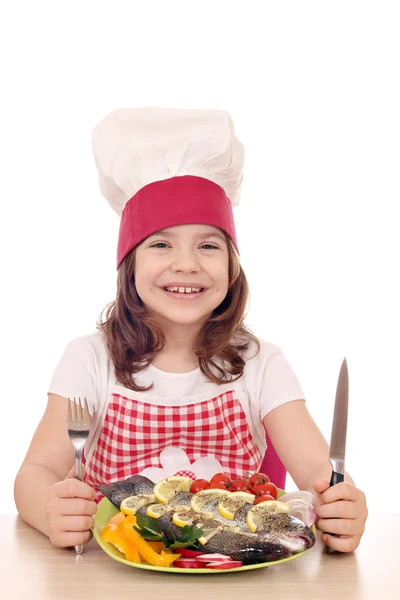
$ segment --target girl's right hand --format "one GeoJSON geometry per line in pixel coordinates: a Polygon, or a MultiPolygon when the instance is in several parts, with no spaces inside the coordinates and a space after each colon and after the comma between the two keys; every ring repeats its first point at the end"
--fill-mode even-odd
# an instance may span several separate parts
{"type": "Polygon", "coordinates": [[[97,505],[94,501],[95,495],[95,491],[87,484],[79,480],[74,478],[75,470],[74,466],[69,472],[64,480],[52,485],[49,489],[45,507],[49,530],[49,537],[52,543],[59,547],[65,547],[76,546],[88,543],[92,537],[91,529],[94,524],[94,515],[97,510],[97,505]]]}

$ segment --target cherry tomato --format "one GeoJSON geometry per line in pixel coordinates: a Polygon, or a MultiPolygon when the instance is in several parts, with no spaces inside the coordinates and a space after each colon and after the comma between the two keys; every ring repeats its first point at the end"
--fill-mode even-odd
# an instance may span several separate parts
{"type": "Polygon", "coordinates": [[[231,481],[230,477],[223,473],[217,473],[211,478],[210,483],[210,488],[224,489],[228,489],[228,486],[225,484],[229,484],[232,482],[231,481]]]}
{"type": "Polygon", "coordinates": [[[265,484],[263,483],[268,483],[270,480],[268,476],[262,473],[255,473],[249,478],[249,482],[252,486],[259,483],[265,484]]]}
{"type": "Polygon", "coordinates": [[[198,480],[194,480],[190,487],[190,492],[195,493],[209,488],[210,486],[209,482],[207,480],[203,479],[196,479],[198,480]]]}
{"type": "MultiPolygon", "coordinates": [[[[246,491],[248,487],[248,483],[246,479],[239,479],[237,480],[233,480],[229,488],[232,492],[237,491],[246,491]]],[[[250,489],[249,491],[252,493],[250,489]]]]}
{"type": "Polygon", "coordinates": [[[257,504],[261,502],[275,500],[275,499],[272,495],[266,494],[262,494],[264,495],[257,496],[255,499],[254,504],[257,504]]]}
{"type": "Polygon", "coordinates": [[[271,482],[268,482],[268,483],[252,486],[254,488],[259,488],[257,492],[258,495],[262,495],[267,494],[273,496],[274,499],[277,499],[278,493],[277,487],[271,482]]]}
{"type": "Polygon", "coordinates": [[[211,482],[210,485],[210,489],[216,489],[231,490],[231,485],[230,481],[225,482],[218,482],[217,480],[217,482],[211,485],[211,482]]]}
{"type": "Polygon", "coordinates": [[[255,495],[270,494],[271,494],[269,486],[271,486],[270,485],[269,481],[268,483],[256,483],[249,487],[253,492],[254,490],[255,495]]]}

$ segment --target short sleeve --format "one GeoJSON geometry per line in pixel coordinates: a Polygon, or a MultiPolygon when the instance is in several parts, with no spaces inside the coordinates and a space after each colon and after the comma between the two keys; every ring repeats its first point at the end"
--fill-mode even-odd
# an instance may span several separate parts
{"type": "Polygon", "coordinates": [[[260,394],[260,416],[262,420],[271,411],[281,405],[291,401],[300,399],[304,400],[305,398],[303,390],[297,377],[282,350],[276,347],[275,352],[267,358],[264,365],[260,394]]]}
{"type": "Polygon", "coordinates": [[[65,397],[75,397],[86,398],[90,407],[92,407],[94,413],[97,410],[99,402],[96,387],[96,372],[95,359],[91,346],[82,338],[78,338],[68,343],[56,367],[48,389],[48,393],[53,393],[65,397]]]}

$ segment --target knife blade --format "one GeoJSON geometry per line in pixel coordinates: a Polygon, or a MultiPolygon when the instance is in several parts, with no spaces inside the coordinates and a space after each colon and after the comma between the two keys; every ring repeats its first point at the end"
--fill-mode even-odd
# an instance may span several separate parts
{"type": "MultiPolygon", "coordinates": [[[[332,467],[332,473],[330,481],[330,486],[334,485],[343,481],[345,472],[345,457],[347,430],[348,408],[349,383],[347,361],[345,357],[341,366],[337,385],[334,412],[331,435],[329,461],[332,467]]],[[[330,554],[336,551],[335,550],[326,545],[326,552],[330,554]]],[[[335,537],[340,537],[336,534],[329,534],[335,537]]]]}

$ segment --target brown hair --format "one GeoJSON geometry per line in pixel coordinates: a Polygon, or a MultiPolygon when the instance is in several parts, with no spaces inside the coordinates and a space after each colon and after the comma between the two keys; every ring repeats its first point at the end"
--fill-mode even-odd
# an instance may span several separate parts
{"type": "MultiPolygon", "coordinates": [[[[97,323],[97,328],[103,332],[109,354],[114,364],[116,377],[122,385],[135,391],[146,391],[152,387],[141,387],[135,383],[134,375],[151,364],[156,353],[165,346],[165,335],[155,321],[147,315],[146,310],[136,290],[134,274],[135,248],[122,261],[118,270],[116,299],[104,308],[97,323]]],[[[226,235],[229,257],[229,285],[227,295],[220,305],[214,309],[213,313],[198,334],[194,347],[201,371],[210,382],[220,383],[234,381],[242,376],[245,364],[243,354],[248,348],[251,341],[255,343],[257,354],[260,346],[258,340],[243,323],[249,296],[248,284],[235,249],[230,239],[226,235]]]]}

